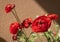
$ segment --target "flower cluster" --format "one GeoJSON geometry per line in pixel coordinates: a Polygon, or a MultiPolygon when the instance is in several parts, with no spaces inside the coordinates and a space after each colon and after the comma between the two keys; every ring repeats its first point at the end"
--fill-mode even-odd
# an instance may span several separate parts
{"type": "MultiPolygon", "coordinates": [[[[41,32],[39,33],[43,33],[47,34],[44,32],[48,32],[48,30],[50,27],[53,20],[57,20],[58,19],[58,15],[56,14],[49,14],[46,16],[44,15],[40,16],[33,20],[30,18],[28,18],[24,20],[23,21],[22,23],[16,22],[11,23],[10,28],[10,33],[16,36],[13,36],[13,39],[16,40],[17,38],[16,34],[17,36],[19,33],[19,29],[21,34],[21,30],[23,32],[22,30],[25,28],[28,29],[26,28],[31,27],[32,31],[32,32],[37,33],[41,32]]],[[[5,9],[6,13],[8,13],[12,11],[12,8],[13,10],[15,8],[15,4],[10,4],[6,5],[5,9]]],[[[44,35],[46,36],[48,35],[44,35]]],[[[48,38],[49,37],[47,37],[47,38],[48,38]]],[[[27,38],[27,40],[28,40],[28,39],[27,38]]],[[[27,42],[27,41],[26,40],[26,42],[27,42]]]]}

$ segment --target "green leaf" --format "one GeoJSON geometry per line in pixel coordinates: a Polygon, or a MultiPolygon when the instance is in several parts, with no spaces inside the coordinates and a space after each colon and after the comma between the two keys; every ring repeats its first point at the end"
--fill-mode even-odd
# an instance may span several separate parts
{"type": "Polygon", "coordinates": [[[46,34],[44,35],[51,38],[50,34],[47,32],[43,33],[46,34]]]}
{"type": "Polygon", "coordinates": [[[19,42],[25,42],[26,38],[25,40],[25,36],[24,33],[20,30],[19,30],[17,35],[18,41],[19,42]]]}
{"type": "Polygon", "coordinates": [[[23,32],[20,30],[18,30],[17,36],[22,36],[23,32]]]}
{"type": "Polygon", "coordinates": [[[55,40],[58,40],[59,38],[57,34],[55,37],[55,40]]]}
{"type": "Polygon", "coordinates": [[[37,34],[35,33],[31,33],[29,40],[29,42],[34,42],[35,40],[36,38],[37,40],[37,34]]]}
{"type": "Polygon", "coordinates": [[[29,38],[29,42],[34,42],[35,39],[31,38],[30,40],[29,38]]]}
{"type": "Polygon", "coordinates": [[[26,42],[25,41],[24,37],[21,36],[18,40],[18,41],[22,42],[26,42]]]}
{"type": "Polygon", "coordinates": [[[32,33],[31,35],[31,39],[32,38],[36,39],[37,38],[37,34],[36,33],[32,33]]]}

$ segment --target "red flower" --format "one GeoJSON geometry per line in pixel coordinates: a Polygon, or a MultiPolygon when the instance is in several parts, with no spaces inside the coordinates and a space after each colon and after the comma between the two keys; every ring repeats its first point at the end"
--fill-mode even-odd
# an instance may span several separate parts
{"type": "Polygon", "coordinates": [[[52,20],[57,20],[58,19],[58,15],[56,14],[49,14],[48,17],[52,20]]]}
{"type": "Polygon", "coordinates": [[[15,6],[15,4],[7,4],[5,8],[6,13],[9,13],[11,10],[12,12],[12,10],[15,6]]]}
{"type": "Polygon", "coordinates": [[[32,31],[35,32],[46,32],[50,26],[51,24],[51,19],[49,17],[45,16],[41,16],[39,17],[33,21],[32,26],[32,31]]]}
{"type": "Polygon", "coordinates": [[[10,33],[15,34],[17,33],[18,29],[21,29],[21,27],[19,23],[17,22],[15,22],[11,24],[10,27],[10,33]]]}
{"type": "Polygon", "coordinates": [[[23,23],[22,22],[23,27],[28,28],[32,22],[32,19],[30,18],[28,18],[24,20],[23,23]]]}
{"type": "Polygon", "coordinates": [[[13,35],[12,38],[13,40],[17,40],[17,36],[13,35]]]}

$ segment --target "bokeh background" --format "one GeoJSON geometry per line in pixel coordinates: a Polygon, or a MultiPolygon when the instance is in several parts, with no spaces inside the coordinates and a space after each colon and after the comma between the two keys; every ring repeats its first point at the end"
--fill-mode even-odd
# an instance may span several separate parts
{"type": "MultiPolygon", "coordinates": [[[[16,6],[16,8],[15,8],[17,12],[17,15],[21,21],[21,22],[25,19],[29,17],[31,17],[33,20],[37,17],[35,16],[40,16],[44,14],[48,14],[53,13],[59,14],[57,15],[60,16],[60,5],[60,0],[0,0],[0,42],[13,42],[11,36],[12,38],[12,36],[9,31],[9,27],[12,22],[16,22],[16,20],[12,13],[11,12],[7,14],[5,11],[5,6],[10,3],[14,3],[16,6]]],[[[30,29],[32,28],[30,28],[26,30],[26,34],[28,37],[28,34],[32,31],[30,29]]],[[[59,18],[58,21],[56,21],[60,26],[60,17],[59,18]]],[[[52,25],[53,29],[51,30],[56,30],[54,28],[54,24],[52,25]]],[[[38,38],[36,41],[37,42],[39,42],[38,38]]],[[[42,41],[46,42],[48,41],[44,40],[42,41]]],[[[43,38],[42,37],[42,39],[43,39],[43,38]]]]}

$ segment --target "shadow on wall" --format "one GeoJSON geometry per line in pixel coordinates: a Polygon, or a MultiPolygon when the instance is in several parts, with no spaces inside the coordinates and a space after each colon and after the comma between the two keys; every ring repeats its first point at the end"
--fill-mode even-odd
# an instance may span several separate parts
{"type": "MultiPolygon", "coordinates": [[[[59,17],[60,15],[60,0],[35,0],[46,12],[47,10],[47,13],[51,14],[49,13],[54,13],[58,14],[59,17]]],[[[60,26],[60,16],[57,22],[60,26]]]]}
{"type": "Polygon", "coordinates": [[[6,40],[0,37],[0,42],[6,42],[6,40]]]}

